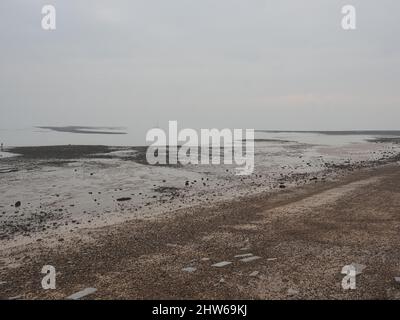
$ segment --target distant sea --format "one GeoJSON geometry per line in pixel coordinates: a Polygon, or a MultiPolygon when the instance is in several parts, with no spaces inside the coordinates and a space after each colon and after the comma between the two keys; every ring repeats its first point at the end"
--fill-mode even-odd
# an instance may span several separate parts
{"type": "MultiPolygon", "coordinates": [[[[0,129],[0,143],[3,143],[5,147],[22,146],[36,146],[77,144],[88,145],[130,146],[145,145],[145,133],[140,134],[135,130],[129,128],[119,127],[101,127],[79,126],[68,126],[64,127],[30,127],[15,129],[0,129]]],[[[360,142],[379,137],[400,137],[400,131],[389,130],[387,131],[368,131],[364,130],[352,131],[288,131],[266,130],[256,130],[256,139],[260,139],[283,140],[303,143],[327,145],[342,145],[356,142],[360,142]]]]}

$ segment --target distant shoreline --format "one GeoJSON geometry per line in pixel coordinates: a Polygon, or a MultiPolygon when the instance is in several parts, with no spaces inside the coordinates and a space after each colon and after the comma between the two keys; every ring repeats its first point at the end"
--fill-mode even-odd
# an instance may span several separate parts
{"type": "Polygon", "coordinates": [[[112,135],[116,135],[127,134],[126,132],[118,131],[113,131],[116,130],[121,130],[125,128],[119,127],[102,127],[80,126],[66,126],[62,127],[52,126],[37,126],[36,128],[52,130],[52,131],[63,132],[81,134],[97,134],[112,135]]]}
{"type": "Polygon", "coordinates": [[[270,130],[256,129],[255,132],[274,133],[312,133],[316,134],[337,135],[376,135],[395,136],[399,136],[400,138],[400,130],[345,130],[341,131],[339,130],[335,130],[329,131],[331,130],[323,131],[301,130],[270,130]]]}

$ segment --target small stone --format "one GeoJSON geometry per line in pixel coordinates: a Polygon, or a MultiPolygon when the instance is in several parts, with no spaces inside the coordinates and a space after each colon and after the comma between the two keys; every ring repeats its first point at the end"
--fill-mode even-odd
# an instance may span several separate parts
{"type": "Polygon", "coordinates": [[[254,271],[248,276],[255,277],[259,274],[259,271],[254,271]]]}
{"type": "Polygon", "coordinates": [[[88,295],[92,294],[98,290],[95,288],[87,288],[83,290],[73,294],[67,297],[66,298],[66,299],[71,300],[78,300],[88,295]]]}
{"type": "Polygon", "coordinates": [[[129,197],[121,197],[123,198],[118,198],[117,201],[121,202],[124,201],[128,201],[132,199],[129,197]]]}
{"type": "Polygon", "coordinates": [[[187,272],[191,273],[197,270],[197,268],[193,267],[186,267],[181,270],[187,272]]]}
{"type": "Polygon", "coordinates": [[[226,266],[232,264],[232,262],[227,261],[223,261],[212,265],[214,267],[218,267],[218,268],[226,266]]]}
{"type": "Polygon", "coordinates": [[[248,257],[240,260],[240,261],[248,263],[246,262],[249,262],[260,259],[262,258],[258,256],[250,256],[252,257],[248,257]]]}
{"type": "Polygon", "coordinates": [[[244,254],[236,255],[233,257],[238,258],[243,258],[253,256],[253,254],[251,253],[248,253],[244,254]]]}
{"type": "Polygon", "coordinates": [[[17,201],[17,203],[16,201],[14,206],[17,208],[21,206],[21,201],[17,201]]]}

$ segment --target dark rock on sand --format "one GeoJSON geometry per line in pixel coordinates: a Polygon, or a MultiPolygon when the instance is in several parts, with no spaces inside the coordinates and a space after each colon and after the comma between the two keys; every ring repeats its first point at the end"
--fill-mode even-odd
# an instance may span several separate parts
{"type": "Polygon", "coordinates": [[[133,198],[127,197],[121,197],[123,198],[119,198],[116,200],[120,202],[123,201],[128,201],[132,199],[133,198]]]}

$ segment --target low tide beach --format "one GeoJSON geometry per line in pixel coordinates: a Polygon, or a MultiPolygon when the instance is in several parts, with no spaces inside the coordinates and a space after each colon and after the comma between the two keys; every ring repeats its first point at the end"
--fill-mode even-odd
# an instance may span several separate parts
{"type": "Polygon", "coordinates": [[[255,172],[249,176],[235,176],[233,166],[150,166],[144,162],[145,147],[78,146],[74,145],[6,148],[7,156],[0,159],[0,298],[62,298],[89,287],[98,289],[89,298],[198,298],[202,299],[225,298],[265,299],[270,298],[400,298],[400,288],[395,280],[400,274],[396,249],[399,243],[399,219],[396,209],[400,200],[397,182],[400,176],[399,162],[400,146],[396,136],[299,133],[270,133],[257,136],[255,144],[255,172]],[[341,284],[343,266],[353,263],[362,266],[363,271],[357,277],[360,290],[343,292],[341,284]],[[53,265],[57,271],[57,290],[43,290],[41,286],[41,270],[44,265],[53,265]]]}

